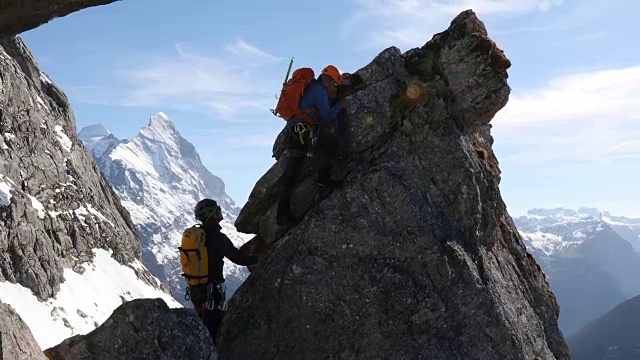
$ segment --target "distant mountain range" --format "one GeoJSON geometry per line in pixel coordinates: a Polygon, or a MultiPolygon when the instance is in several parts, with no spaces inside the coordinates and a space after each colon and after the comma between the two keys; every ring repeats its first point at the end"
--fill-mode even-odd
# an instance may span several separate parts
{"type": "MultiPolygon", "coordinates": [[[[221,223],[223,230],[238,248],[254,236],[237,232],[233,224],[240,210],[233,200],[226,194],[224,182],[204,166],[194,146],[181,136],[172,120],[161,112],[151,117],[148,124],[131,140],[119,140],[101,124],[87,126],[80,131],[79,137],[92,153],[101,171],[119,196],[124,207],[129,211],[143,246],[142,261],[157,277],[171,288],[174,297],[188,308],[191,304],[184,300],[185,281],[181,274],[177,248],[181,240],[182,230],[196,223],[193,214],[194,205],[202,198],[212,198],[220,204],[225,220],[221,223]]],[[[229,298],[248,275],[247,268],[236,265],[225,259],[225,274],[229,298]]]]}
{"type": "Polygon", "coordinates": [[[526,215],[514,219],[528,249],[540,264],[547,276],[561,307],[559,323],[565,337],[572,334],[590,321],[605,313],[621,302],[640,293],[640,253],[640,219],[614,216],[607,212],[591,208],[582,207],[576,210],[562,208],[550,209],[536,209],[528,211],[526,215]]]}
{"type": "Polygon", "coordinates": [[[575,334],[566,339],[571,351],[573,360],[599,360],[604,359],[627,360],[635,360],[640,359],[640,296],[636,296],[618,305],[604,315],[591,322],[575,334]]]}

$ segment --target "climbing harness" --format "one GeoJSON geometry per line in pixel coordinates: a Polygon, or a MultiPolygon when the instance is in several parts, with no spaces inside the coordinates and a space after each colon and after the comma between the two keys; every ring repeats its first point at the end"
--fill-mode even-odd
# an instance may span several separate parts
{"type": "Polygon", "coordinates": [[[224,282],[215,284],[210,282],[207,286],[207,300],[204,307],[208,310],[212,310],[217,309],[222,311],[226,311],[228,306],[226,300],[226,286],[224,282]],[[214,293],[217,292],[218,296],[214,293]]]}
{"type": "Polygon", "coordinates": [[[304,145],[306,143],[304,134],[309,131],[309,139],[313,139],[314,135],[313,129],[307,124],[305,123],[297,123],[296,125],[295,123],[293,130],[300,142],[300,143],[304,145]]]}
{"type": "MultiPolygon", "coordinates": [[[[297,136],[300,143],[304,146],[307,142],[306,139],[310,140],[311,145],[308,149],[306,153],[301,152],[296,156],[305,156],[309,158],[313,157],[313,148],[315,147],[317,140],[317,132],[314,132],[313,127],[312,127],[305,123],[297,123],[292,130],[294,132],[294,136],[297,136]],[[305,134],[308,132],[308,139],[305,134]]],[[[290,153],[293,155],[293,152],[290,153]]]]}

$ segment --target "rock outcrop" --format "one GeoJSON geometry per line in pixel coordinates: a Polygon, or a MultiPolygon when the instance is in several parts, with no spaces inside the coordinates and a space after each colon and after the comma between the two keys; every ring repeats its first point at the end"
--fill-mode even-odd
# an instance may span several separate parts
{"type": "Polygon", "coordinates": [[[113,313],[100,327],[85,335],[78,335],[67,339],[60,344],[44,351],[49,360],[100,360],[123,359],[191,360],[212,360],[217,358],[215,352],[213,344],[208,332],[194,311],[182,308],[178,309],[169,309],[162,299],[137,299],[125,303],[116,309],[113,313]]]}
{"type": "Polygon", "coordinates": [[[425,46],[402,53],[394,46],[383,51],[369,64],[355,73],[364,83],[347,97],[350,107],[348,111],[350,159],[336,169],[334,178],[343,178],[344,187],[329,192],[315,186],[314,162],[307,160],[292,197],[293,213],[302,220],[291,228],[276,227],[277,185],[283,170],[282,158],[258,181],[235,224],[239,231],[258,235],[244,246],[244,251],[262,254],[262,261],[232,298],[222,327],[219,347],[220,359],[492,359],[570,359],[566,343],[558,327],[558,305],[541,270],[527,250],[501,198],[499,188],[500,168],[491,148],[490,120],[507,103],[510,91],[507,81],[508,59],[488,36],[484,25],[470,9],[457,16],[446,31],[436,34],[425,46]]]}
{"type": "Polygon", "coordinates": [[[0,1],[0,38],[17,34],[37,27],[55,18],[65,16],[85,8],[113,3],[119,0],[28,0],[10,1],[0,1]]]}
{"type": "Polygon", "coordinates": [[[30,360],[46,360],[42,350],[34,338],[30,330],[13,308],[6,304],[0,303],[0,359],[13,360],[29,359],[30,360]]]}

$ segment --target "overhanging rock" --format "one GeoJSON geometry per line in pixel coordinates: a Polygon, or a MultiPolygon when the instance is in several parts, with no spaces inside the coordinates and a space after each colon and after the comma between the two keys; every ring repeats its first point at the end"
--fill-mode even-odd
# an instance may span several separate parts
{"type": "Polygon", "coordinates": [[[73,13],[86,8],[113,3],[119,0],[20,0],[16,1],[8,0],[0,1],[0,38],[7,36],[15,35],[42,25],[55,18],[66,16],[73,13]]]}

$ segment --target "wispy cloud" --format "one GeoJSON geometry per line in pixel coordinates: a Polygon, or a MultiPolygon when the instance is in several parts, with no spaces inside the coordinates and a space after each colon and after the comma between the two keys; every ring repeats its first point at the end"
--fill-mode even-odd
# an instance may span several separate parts
{"type": "Polygon", "coordinates": [[[526,162],[545,161],[549,159],[570,160],[582,160],[604,162],[636,158],[640,157],[640,85],[640,65],[631,67],[584,72],[564,76],[553,79],[543,88],[520,94],[514,92],[505,108],[500,111],[492,122],[494,126],[494,134],[500,143],[497,147],[504,147],[509,154],[504,160],[526,162]]]}
{"type": "Polygon", "coordinates": [[[238,121],[261,110],[268,111],[268,106],[273,106],[274,96],[278,89],[278,81],[266,75],[273,66],[279,64],[282,59],[264,51],[242,39],[236,39],[235,43],[225,46],[221,53],[215,56],[204,55],[188,49],[185,44],[177,44],[173,55],[145,59],[140,61],[136,66],[119,73],[125,83],[123,96],[120,103],[129,106],[153,106],[209,113],[213,113],[225,119],[238,121]]]}
{"type": "Polygon", "coordinates": [[[226,50],[246,61],[248,61],[256,65],[259,65],[263,63],[278,63],[284,59],[281,57],[277,57],[266,52],[245,41],[241,38],[237,38],[235,43],[226,47],[226,50]]]}
{"type": "Polygon", "coordinates": [[[545,12],[556,6],[562,5],[563,0],[455,0],[447,2],[435,0],[356,0],[354,14],[343,27],[343,39],[349,39],[356,38],[371,46],[386,46],[413,47],[422,45],[435,33],[446,29],[454,16],[467,9],[472,9],[481,17],[502,17],[519,15],[536,11],[545,12]]]}

